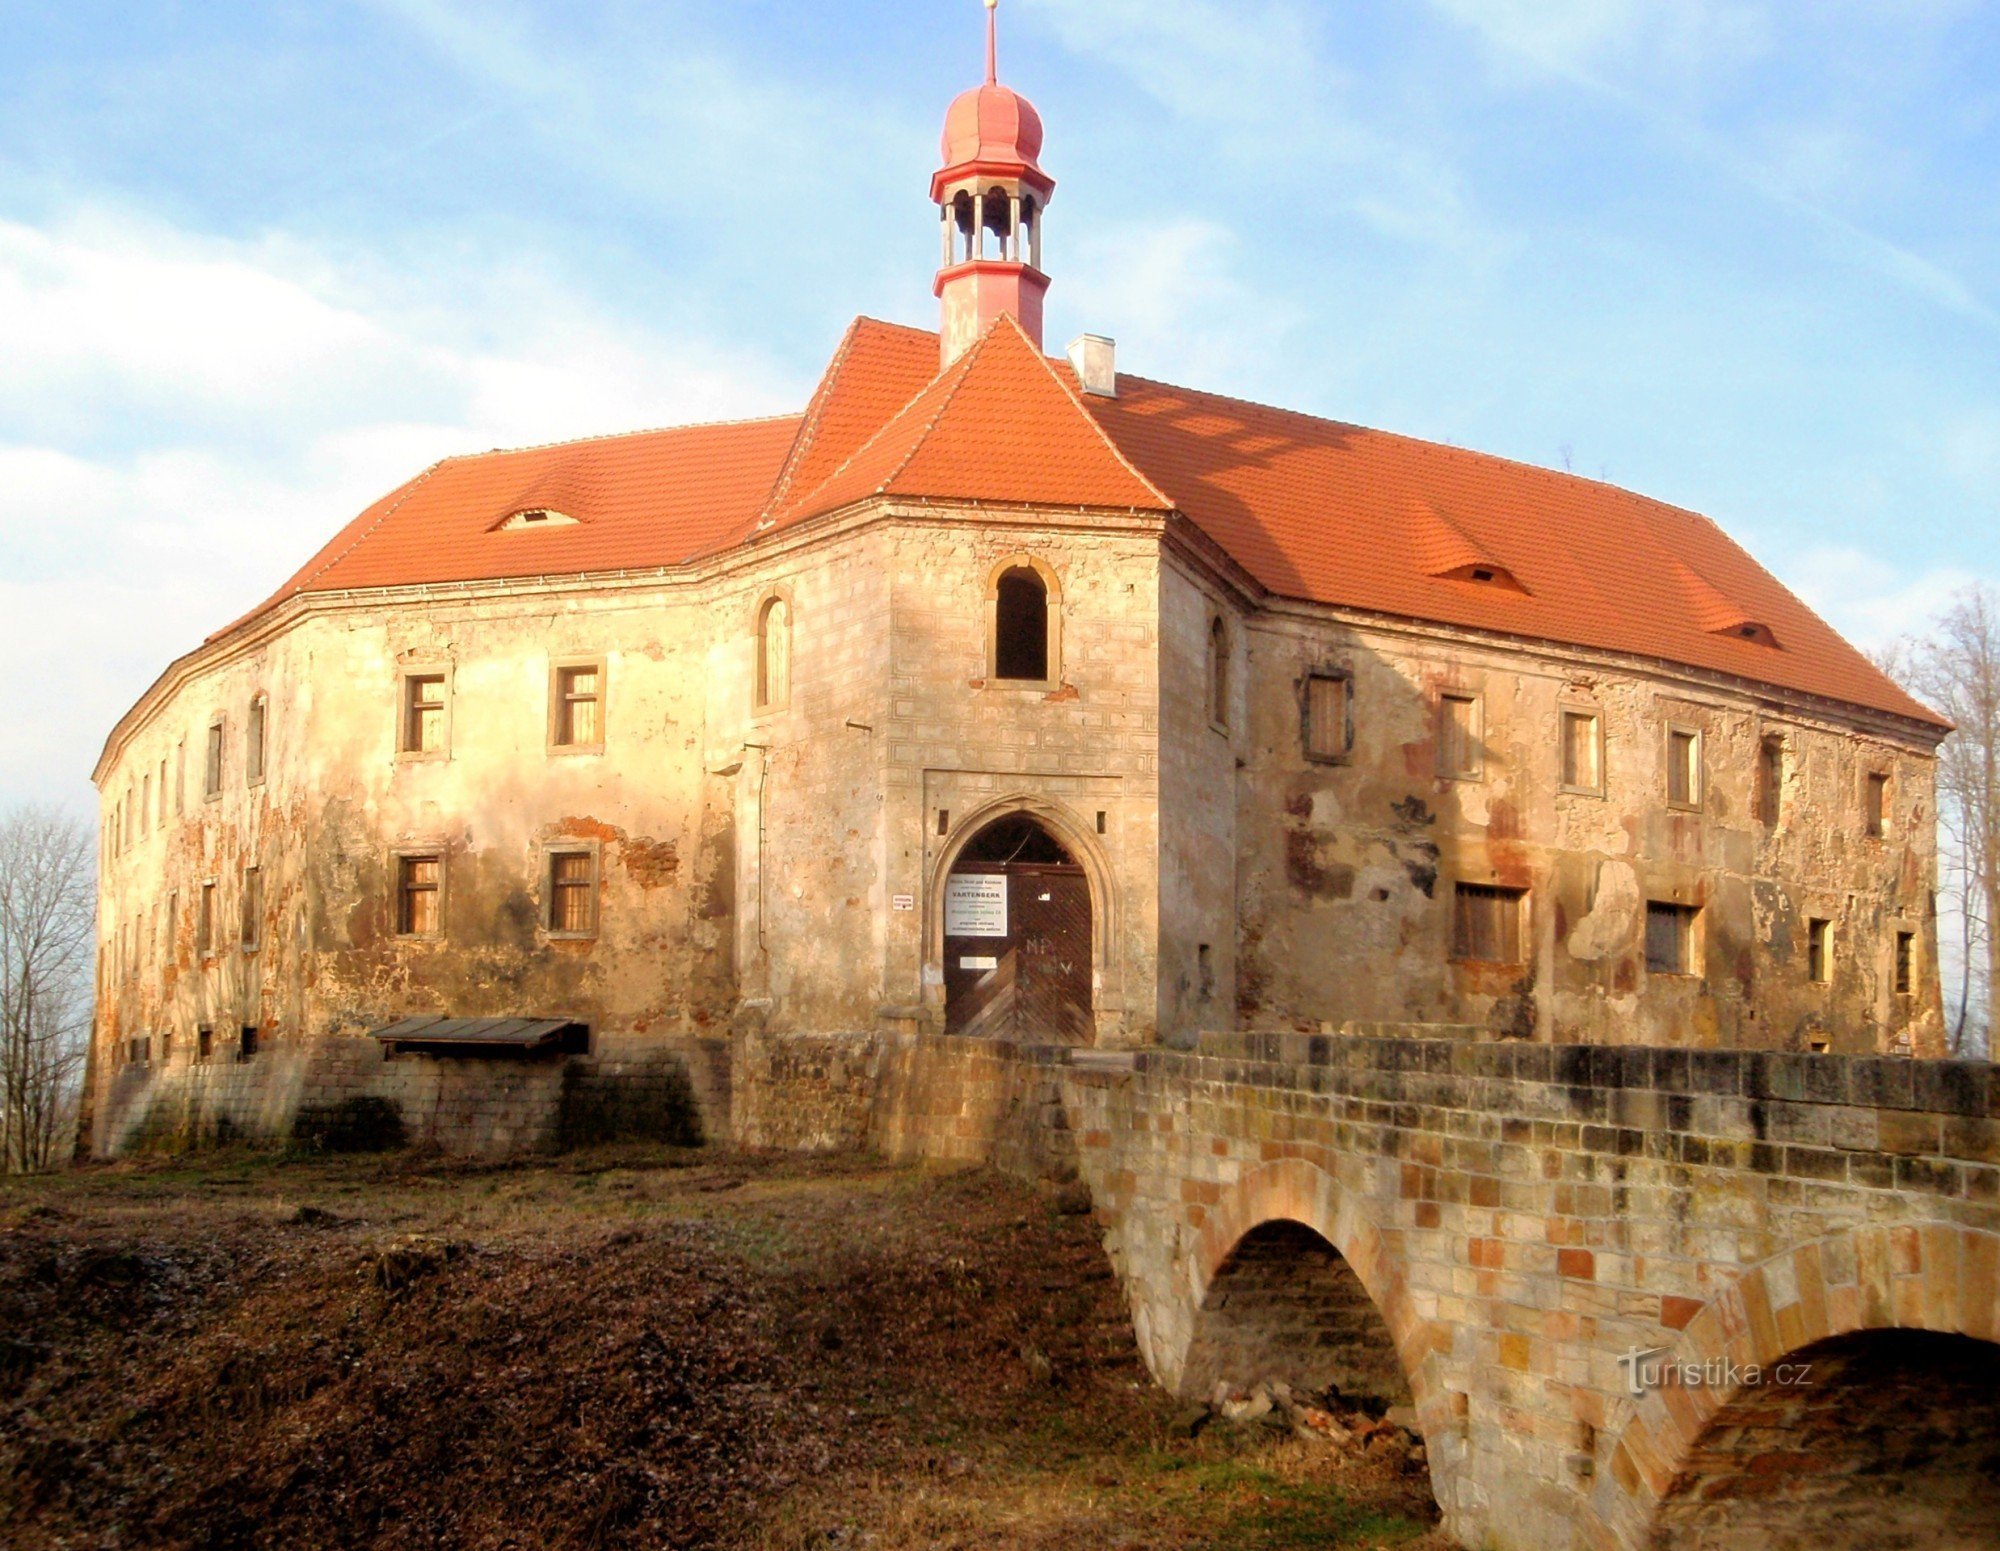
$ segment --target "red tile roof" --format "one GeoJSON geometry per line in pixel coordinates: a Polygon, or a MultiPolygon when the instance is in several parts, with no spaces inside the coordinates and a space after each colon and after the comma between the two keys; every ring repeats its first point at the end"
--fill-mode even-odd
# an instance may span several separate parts
{"type": "Polygon", "coordinates": [[[1270,592],[1295,599],[1621,653],[1700,668],[1942,726],[1705,518],[1604,484],[1462,450],[1121,375],[1115,399],[1082,394],[1067,364],[1046,360],[1008,318],[942,374],[937,334],[861,319],[849,330],[803,417],[695,427],[446,460],[362,513],[264,606],[301,592],[674,566],[874,497],[1182,512],[1270,592]],[[495,533],[508,515],[541,506],[578,519],[573,527],[495,533]],[[1469,580],[1475,567],[1499,571],[1494,583],[1469,580]]]}

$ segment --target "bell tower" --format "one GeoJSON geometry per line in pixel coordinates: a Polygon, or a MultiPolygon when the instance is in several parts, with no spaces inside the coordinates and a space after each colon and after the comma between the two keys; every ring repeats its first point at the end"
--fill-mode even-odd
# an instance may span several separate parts
{"type": "Polygon", "coordinates": [[[948,112],[943,135],[943,165],[932,180],[932,199],[940,206],[942,261],[934,289],[941,302],[942,363],[948,367],[1002,314],[1013,314],[1039,349],[1043,341],[1043,311],[1049,280],[1042,268],[1043,216],[1056,186],[1038,165],[1045,132],[1039,114],[1025,98],[999,83],[997,60],[997,0],[984,0],[988,11],[986,83],[957,97],[948,112]]]}

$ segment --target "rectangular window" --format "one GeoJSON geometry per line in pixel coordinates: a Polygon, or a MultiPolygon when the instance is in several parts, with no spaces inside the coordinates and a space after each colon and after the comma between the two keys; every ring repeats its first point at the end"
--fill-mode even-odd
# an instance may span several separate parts
{"type": "Polygon", "coordinates": [[[151,825],[153,796],[152,779],[150,771],[142,779],[140,806],[138,813],[138,826],[141,837],[147,833],[151,825]]]}
{"type": "Polygon", "coordinates": [[[254,1026],[240,1026],[238,1057],[240,1061],[247,1062],[256,1055],[259,1047],[259,1030],[254,1026]]]}
{"type": "Polygon", "coordinates": [[[1808,977],[1813,983],[1823,985],[1832,982],[1833,926],[1831,920],[1811,919],[1808,925],[1808,977]]]}
{"type": "Polygon", "coordinates": [[[1697,729],[1669,728],[1667,744],[1667,800],[1670,806],[1687,809],[1699,808],[1702,798],[1702,739],[1697,729]]]}
{"type": "Polygon", "coordinates": [[[1566,709],[1561,714],[1562,788],[1568,791],[1595,795],[1603,793],[1604,785],[1602,766],[1602,724],[1600,716],[1593,711],[1566,709]]]}
{"type": "Polygon", "coordinates": [[[443,752],[445,745],[446,679],[444,674],[410,674],[404,680],[402,727],[400,750],[406,754],[433,754],[443,752]]]}
{"type": "Polygon", "coordinates": [[[553,933],[574,936],[588,936],[596,932],[596,858],[590,851],[557,851],[549,853],[549,930],[553,933]]]}
{"type": "Polygon", "coordinates": [[[211,1026],[198,1026],[197,1036],[196,1059],[203,1064],[211,1060],[213,1052],[213,1030],[211,1026]]]}
{"type": "Polygon", "coordinates": [[[435,936],[441,931],[442,858],[438,855],[409,855],[398,858],[398,933],[405,936],[435,936]]]}
{"type": "Polygon", "coordinates": [[[1483,755],[1480,702],[1476,695],[1449,693],[1439,697],[1439,774],[1450,779],[1476,779],[1482,773],[1483,755]]]}
{"type": "Polygon", "coordinates": [[[1871,773],[1867,777],[1864,797],[1866,832],[1869,838],[1883,838],[1886,833],[1888,808],[1888,775],[1880,773],[1871,773]]]}
{"type": "Polygon", "coordinates": [[[186,781],[186,759],[185,740],[177,743],[175,757],[174,810],[177,815],[185,812],[184,801],[186,781]]]}
{"type": "Polygon", "coordinates": [[[1906,996],[1914,994],[1915,976],[1916,936],[1910,932],[1897,932],[1895,943],[1894,982],[1896,994],[1906,996]]]}
{"type": "Polygon", "coordinates": [[[1310,759],[1325,761],[1344,761],[1351,751],[1350,726],[1350,679],[1336,674],[1314,674],[1308,677],[1305,707],[1305,751],[1310,759]]]}
{"type": "Polygon", "coordinates": [[[218,717],[211,722],[208,729],[204,778],[204,795],[208,798],[215,798],[221,794],[223,776],[224,726],[222,719],[218,717]]]}
{"type": "Polygon", "coordinates": [[[253,785],[261,783],[265,776],[267,700],[260,694],[252,700],[249,709],[246,733],[246,784],[253,785]]]}
{"type": "Polygon", "coordinates": [[[1782,819],[1785,754],[1783,741],[1775,737],[1765,737],[1761,743],[1758,769],[1757,808],[1760,819],[1766,828],[1776,829],[1782,819]]]}
{"type": "Polygon", "coordinates": [[[159,780],[157,818],[158,826],[164,829],[169,816],[168,805],[169,773],[168,762],[164,757],[159,764],[158,774],[159,780]]]}
{"type": "Polygon", "coordinates": [[[242,887],[241,943],[245,951],[254,951],[259,947],[262,915],[261,884],[261,869],[254,866],[244,868],[242,887]]]}
{"type": "Polygon", "coordinates": [[[1695,928],[1698,911],[1696,907],[1664,902],[1649,902],[1647,909],[1646,947],[1648,971],[1655,974],[1688,975],[1695,973],[1695,928]]]}
{"type": "Polygon", "coordinates": [[[169,966],[174,962],[177,951],[178,919],[178,891],[173,891],[168,894],[165,911],[164,939],[162,946],[162,961],[169,966]]]}
{"type": "Polygon", "coordinates": [[[599,748],[603,742],[601,703],[602,667],[596,664],[559,667],[555,670],[552,713],[552,744],[557,747],[576,748],[599,748]]]}
{"type": "Polygon", "coordinates": [[[1517,965],[1522,960],[1522,924],[1524,893],[1519,890],[1461,883],[1454,888],[1454,958],[1461,961],[1517,965]]]}
{"type": "Polygon", "coordinates": [[[213,951],[216,919],[217,883],[206,882],[201,885],[197,920],[196,945],[198,952],[207,954],[213,951]]]}

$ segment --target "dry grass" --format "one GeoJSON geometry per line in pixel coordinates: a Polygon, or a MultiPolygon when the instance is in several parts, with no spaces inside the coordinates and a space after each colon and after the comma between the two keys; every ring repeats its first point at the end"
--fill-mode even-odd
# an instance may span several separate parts
{"type": "Polygon", "coordinates": [[[0,1189],[0,1543],[29,1551],[86,1545],[182,1549],[743,1547],[748,1549],[1437,1546],[1426,1484],[1390,1466],[1263,1433],[1172,1436],[1173,1403],[1148,1383],[1090,1218],[1067,1214],[1058,1195],[991,1174],[931,1174],[858,1159],[757,1158],[629,1147],[507,1167],[448,1166],[411,1158],[303,1163],[243,1152],[181,1165],[105,1168],[0,1189]]]}

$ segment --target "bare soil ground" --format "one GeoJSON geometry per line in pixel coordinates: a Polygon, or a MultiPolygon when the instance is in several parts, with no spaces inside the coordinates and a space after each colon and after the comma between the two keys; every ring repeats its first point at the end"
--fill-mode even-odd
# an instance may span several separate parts
{"type": "Polygon", "coordinates": [[[307,1162],[241,1152],[179,1165],[124,1165],[0,1187],[0,1544],[21,1551],[376,1551],[540,1551],[544,1548],[963,1548],[1443,1547],[1423,1475],[1260,1429],[1175,1433],[1176,1404],[1148,1383],[1092,1221],[1073,1198],[989,1173],[926,1173],[859,1159],[758,1158],[624,1148],[494,1168],[412,1158],[307,1162]]]}

